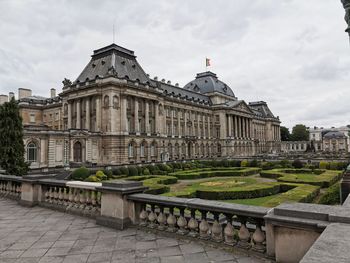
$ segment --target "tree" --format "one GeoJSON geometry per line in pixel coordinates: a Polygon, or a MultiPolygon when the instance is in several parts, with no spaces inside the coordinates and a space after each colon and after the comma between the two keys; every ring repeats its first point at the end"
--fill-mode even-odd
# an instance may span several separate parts
{"type": "Polygon", "coordinates": [[[25,151],[23,140],[23,130],[22,119],[19,113],[18,103],[12,98],[10,102],[7,102],[0,106],[0,167],[5,170],[8,174],[22,176],[26,174],[28,170],[28,165],[25,161],[24,157],[25,151]]]}
{"type": "Polygon", "coordinates": [[[288,128],[283,126],[280,126],[281,140],[284,141],[289,141],[290,139],[291,134],[290,133],[288,128]]]}
{"type": "Polygon", "coordinates": [[[309,132],[306,126],[302,124],[298,124],[294,126],[292,130],[291,139],[293,141],[309,141],[309,132]]]}

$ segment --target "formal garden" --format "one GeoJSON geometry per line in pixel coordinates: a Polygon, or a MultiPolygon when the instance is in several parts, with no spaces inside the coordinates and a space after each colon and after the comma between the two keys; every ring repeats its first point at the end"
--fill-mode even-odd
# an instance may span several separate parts
{"type": "Polygon", "coordinates": [[[324,162],[307,164],[298,160],[291,162],[286,160],[273,162],[252,161],[224,160],[217,161],[198,161],[123,167],[109,167],[102,170],[90,170],[84,167],[74,170],[72,174],[72,180],[80,180],[94,182],[119,179],[126,180],[142,181],[145,186],[150,187],[145,193],[175,197],[198,198],[210,200],[216,200],[233,203],[270,207],[274,207],[282,203],[291,202],[305,202],[327,204],[339,204],[339,182],[343,170],[347,164],[342,162],[324,162]]]}

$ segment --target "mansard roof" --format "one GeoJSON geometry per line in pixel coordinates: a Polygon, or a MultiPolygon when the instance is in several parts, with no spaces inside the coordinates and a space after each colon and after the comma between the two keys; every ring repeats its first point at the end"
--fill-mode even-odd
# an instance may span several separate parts
{"type": "Polygon", "coordinates": [[[133,51],[127,49],[119,46],[115,44],[111,44],[111,45],[95,50],[90,61],[79,76],[75,82],[84,82],[87,80],[93,80],[97,78],[103,78],[109,76],[113,76],[124,79],[128,79],[142,83],[149,82],[149,78],[137,61],[133,51]]]}
{"type": "Polygon", "coordinates": [[[344,133],[337,131],[331,131],[327,132],[324,136],[324,138],[330,139],[337,138],[346,138],[346,135],[345,137],[344,133]]]}
{"type": "Polygon", "coordinates": [[[255,102],[249,102],[249,106],[255,113],[258,116],[266,118],[276,118],[268,107],[266,102],[262,101],[259,101],[255,102]]]}
{"type": "Polygon", "coordinates": [[[210,71],[206,71],[208,72],[198,73],[195,79],[185,85],[184,89],[190,90],[198,93],[205,94],[216,92],[218,92],[232,97],[236,97],[235,96],[232,90],[228,85],[223,82],[219,80],[216,74],[210,71]]]}

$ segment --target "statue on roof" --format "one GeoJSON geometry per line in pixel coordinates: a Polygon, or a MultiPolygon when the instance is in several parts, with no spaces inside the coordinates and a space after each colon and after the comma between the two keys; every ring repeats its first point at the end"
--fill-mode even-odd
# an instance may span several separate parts
{"type": "Polygon", "coordinates": [[[71,80],[70,80],[66,78],[64,78],[64,80],[62,82],[64,87],[66,87],[72,85],[72,84],[71,80]]]}
{"type": "Polygon", "coordinates": [[[346,13],[345,16],[345,20],[348,25],[347,30],[346,28],[346,33],[347,31],[350,35],[350,0],[341,0],[342,3],[346,13]]]}

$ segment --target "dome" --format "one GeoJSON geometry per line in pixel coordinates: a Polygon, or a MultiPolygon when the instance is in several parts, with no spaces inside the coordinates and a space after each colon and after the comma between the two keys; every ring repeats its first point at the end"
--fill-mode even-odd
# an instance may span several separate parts
{"type": "Polygon", "coordinates": [[[192,81],[185,85],[184,89],[190,90],[199,93],[204,94],[208,93],[217,92],[230,96],[235,97],[234,93],[233,92],[230,87],[223,82],[218,79],[216,74],[212,72],[208,71],[207,72],[199,73],[197,74],[196,78],[192,81]]]}
{"type": "Polygon", "coordinates": [[[324,138],[330,139],[335,138],[345,138],[346,136],[345,137],[344,133],[337,131],[331,131],[327,133],[324,136],[324,138]]]}

